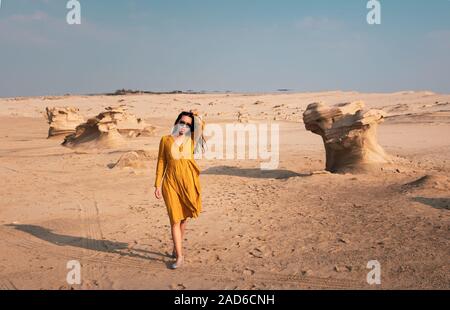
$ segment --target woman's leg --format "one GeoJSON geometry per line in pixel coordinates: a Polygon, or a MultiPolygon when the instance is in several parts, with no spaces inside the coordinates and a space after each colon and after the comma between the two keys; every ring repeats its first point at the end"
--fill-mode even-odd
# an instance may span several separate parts
{"type": "Polygon", "coordinates": [[[181,231],[182,241],[184,240],[185,236],[185,232],[187,224],[187,219],[186,219],[182,221],[181,222],[180,227],[181,231]]]}
{"type": "MultiPolygon", "coordinates": [[[[180,225],[181,235],[181,246],[183,242],[185,237],[185,232],[187,224],[187,219],[186,219],[182,221],[181,221],[180,225]]],[[[175,259],[177,255],[176,254],[177,252],[175,242],[174,243],[173,252],[172,257],[173,255],[175,259]]]]}
{"type": "Polygon", "coordinates": [[[172,237],[174,245],[174,248],[176,252],[177,260],[178,260],[183,257],[182,250],[182,238],[181,223],[174,223],[176,224],[172,224],[172,230],[171,228],[172,233],[172,237]]]}

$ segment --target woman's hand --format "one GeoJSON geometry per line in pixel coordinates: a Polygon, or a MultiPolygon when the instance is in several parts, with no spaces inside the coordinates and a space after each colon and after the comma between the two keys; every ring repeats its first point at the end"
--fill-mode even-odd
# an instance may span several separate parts
{"type": "Polygon", "coordinates": [[[161,187],[156,187],[155,190],[155,197],[160,200],[162,198],[162,194],[161,187]]]}

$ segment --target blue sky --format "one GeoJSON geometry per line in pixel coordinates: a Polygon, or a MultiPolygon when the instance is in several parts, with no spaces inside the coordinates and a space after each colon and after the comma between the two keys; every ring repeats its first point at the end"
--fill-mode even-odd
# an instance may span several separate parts
{"type": "Polygon", "coordinates": [[[81,0],[82,25],[69,26],[66,22],[66,0],[2,0],[0,11],[0,97],[104,92],[124,88],[163,91],[175,90],[269,92],[284,88],[300,91],[349,90],[368,92],[387,92],[403,90],[428,90],[450,94],[450,0],[380,0],[382,7],[382,25],[370,26],[366,23],[366,0],[129,0],[125,1],[97,0],[81,0]]]}

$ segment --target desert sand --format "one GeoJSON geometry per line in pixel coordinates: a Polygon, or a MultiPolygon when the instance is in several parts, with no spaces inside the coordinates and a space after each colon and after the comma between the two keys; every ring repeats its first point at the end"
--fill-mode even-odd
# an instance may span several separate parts
{"type": "MultiPolygon", "coordinates": [[[[97,96],[73,96],[0,99],[0,289],[394,289],[450,289],[450,214],[450,96],[426,92],[402,92],[385,94],[334,91],[318,93],[237,94],[188,94],[97,96]],[[256,160],[200,160],[203,203],[203,212],[199,219],[190,221],[185,242],[186,266],[176,271],[168,270],[172,247],[168,219],[164,203],[154,198],[153,189],[157,151],[160,137],[169,133],[174,120],[181,110],[196,109],[204,113],[207,123],[223,124],[240,121],[255,123],[269,122],[280,124],[280,164],[276,171],[262,171],[256,160]],[[378,143],[394,160],[374,171],[333,174],[325,171],[325,148],[321,137],[306,130],[302,115],[310,103],[319,102],[329,105],[363,100],[368,108],[383,111],[387,116],[378,128],[378,143]],[[64,135],[48,138],[49,130],[46,108],[73,107],[87,121],[109,108],[126,104],[132,113],[154,129],[149,134],[123,138],[124,143],[101,149],[63,147],[64,135]],[[366,282],[367,262],[377,259],[381,265],[381,286],[371,286],[366,282]],[[82,285],[69,285],[66,281],[69,260],[78,260],[81,264],[82,285]]],[[[75,127],[60,129],[75,132],[75,127]]]]}

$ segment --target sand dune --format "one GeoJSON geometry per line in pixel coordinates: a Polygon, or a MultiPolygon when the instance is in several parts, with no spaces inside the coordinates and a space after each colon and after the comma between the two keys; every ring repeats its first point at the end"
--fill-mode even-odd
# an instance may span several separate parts
{"type": "Polygon", "coordinates": [[[450,130],[450,96],[424,92],[403,92],[388,94],[368,94],[334,91],[322,93],[282,94],[179,94],[112,96],[74,96],[0,99],[0,257],[0,289],[296,289],[357,288],[450,289],[450,267],[448,263],[450,218],[449,214],[450,130]],[[243,122],[258,123],[271,121],[280,124],[280,166],[274,171],[262,171],[257,160],[200,160],[204,212],[198,220],[189,223],[186,244],[186,268],[174,272],[168,269],[171,242],[168,217],[163,203],[153,198],[154,173],[160,136],[168,134],[178,111],[196,108],[204,113],[208,123],[237,122],[240,110],[243,122]],[[327,174],[324,145],[321,137],[306,130],[302,115],[310,103],[323,101],[328,105],[364,100],[368,109],[379,109],[388,114],[386,122],[378,128],[378,144],[395,159],[391,166],[366,173],[327,174]],[[83,116],[93,118],[108,107],[126,104],[132,113],[154,127],[154,133],[146,136],[118,132],[121,126],[102,128],[105,124],[98,120],[78,130],[73,141],[88,148],[67,148],[60,145],[63,139],[49,139],[45,108],[75,106],[83,116]],[[382,267],[382,286],[368,287],[366,265],[369,260],[378,260],[382,267]],[[66,284],[68,260],[79,260],[83,266],[81,286],[66,284]],[[119,146],[108,143],[116,138],[126,142],[119,146]],[[106,139],[108,147],[95,150],[106,139]]]}
{"type": "Polygon", "coordinates": [[[116,163],[110,165],[110,168],[122,168],[143,169],[149,169],[151,162],[157,160],[157,156],[153,152],[149,152],[142,150],[135,151],[131,151],[126,153],[122,155],[116,163]]]}
{"type": "Polygon", "coordinates": [[[450,192],[450,177],[443,175],[426,175],[416,180],[405,184],[401,187],[406,191],[409,192],[432,191],[441,191],[445,194],[450,192]]]}

